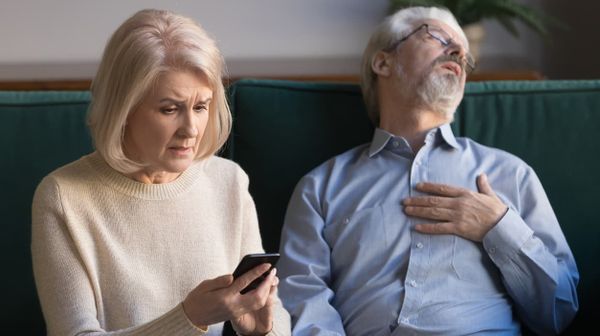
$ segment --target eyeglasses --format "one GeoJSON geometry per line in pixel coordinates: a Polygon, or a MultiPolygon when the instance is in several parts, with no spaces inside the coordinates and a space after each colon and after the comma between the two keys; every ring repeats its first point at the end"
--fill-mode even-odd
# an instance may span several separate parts
{"type": "MultiPolygon", "coordinates": [[[[427,24],[422,24],[407,35],[401,39],[394,43],[389,47],[383,50],[386,52],[390,52],[396,49],[401,43],[405,41],[413,35],[421,31],[425,28],[425,31],[428,37],[430,37],[436,40],[445,48],[453,44],[461,45],[455,42],[451,36],[448,33],[441,29],[436,27],[431,27],[427,24]]],[[[466,67],[465,69],[468,74],[474,71],[476,65],[474,60],[471,54],[467,53],[465,56],[464,62],[466,67]]]]}

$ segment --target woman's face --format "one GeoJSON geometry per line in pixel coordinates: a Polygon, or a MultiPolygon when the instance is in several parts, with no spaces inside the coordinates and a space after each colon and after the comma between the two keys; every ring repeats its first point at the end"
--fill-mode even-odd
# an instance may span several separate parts
{"type": "Polygon", "coordinates": [[[213,92],[204,76],[192,71],[170,71],[161,75],[155,88],[144,98],[140,104],[128,117],[124,138],[124,149],[127,156],[132,159],[148,166],[139,171],[129,175],[136,180],[145,183],[166,183],[174,180],[192,164],[196,155],[209,118],[209,108],[213,92]]]}

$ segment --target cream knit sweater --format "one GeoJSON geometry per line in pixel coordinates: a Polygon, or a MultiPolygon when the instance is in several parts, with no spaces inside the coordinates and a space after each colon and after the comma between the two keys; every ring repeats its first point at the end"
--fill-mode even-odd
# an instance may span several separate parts
{"type": "MultiPolygon", "coordinates": [[[[231,273],[244,254],[263,251],[254,204],[248,192],[248,178],[236,164],[222,158],[212,157],[195,163],[171,183],[150,185],[137,182],[120,174],[108,166],[98,153],[93,153],[55,171],[42,180],[35,193],[32,212],[32,251],[35,280],[49,335],[102,335],[110,331],[110,335],[221,335],[222,324],[211,325],[206,333],[192,325],[180,305],[189,292],[204,280],[231,273]]],[[[289,315],[277,301],[272,335],[290,335],[289,315]]]]}

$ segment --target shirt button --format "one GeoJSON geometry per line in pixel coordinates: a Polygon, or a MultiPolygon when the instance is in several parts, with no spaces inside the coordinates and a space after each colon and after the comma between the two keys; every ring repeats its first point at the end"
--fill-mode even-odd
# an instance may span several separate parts
{"type": "Polygon", "coordinates": [[[415,161],[414,164],[416,166],[420,166],[421,164],[421,162],[419,161],[415,161]]]}
{"type": "Polygon", "coordinates": [[[393,141],[392,144],[394,147],[398,147],[399,146],[399,142],[397,141],[393,141]]]}
{"type": "Polygon", "coordinates": [[[412,287],[417,287],[417,284],[415,280],[411,280],[410,282],[409,280],[409,285],[412,287]]]}
{"type": "Polygon", "coordinates": [[[410,322],[409,319],[404,317],[405,318],[401,318],[400,321],[400,322],[404,324],[408,324],[410,322]]]}
{"type": "Polygon", "coordinates": [[[489,250],[489,254],[490,253],[492,254],[496,252],[496,249],[493,247],[492,246],[489,250]]]}
{"type": "Polygon", "coordinates": [[[419,241],[416,245],[417,248],[419,249],[423,248],[424,245],[420,242],[419,241]]]}
{"type": "Polygon", "coordinates": [[[349,218],[345,218],[344,221],[345,224],[347,224],[351,221],[350,220],[349,218]]]}

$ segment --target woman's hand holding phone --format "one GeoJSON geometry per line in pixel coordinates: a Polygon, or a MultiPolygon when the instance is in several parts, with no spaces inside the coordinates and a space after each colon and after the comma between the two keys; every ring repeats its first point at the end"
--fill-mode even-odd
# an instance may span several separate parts
{"type": "MultiPolygon", "coordinates": [[[[257,304],[253,307],[258,308],[235,319],[231,319],[232,326],[238,334],[247,335],[264,335],[271,331],[273,327],[273,306],[275,302],[277,293],[277,287],[279,280],[276,274],[276,269],[272,268],[264,280],[260,283],[256,289],[241,295],[242,296],[257,296],[253,301],[257,304]]],[[[241,288],[246,288],[249,283],[245,283],[241,288]]],[[[261,277],[266,270],[259,273],[261,277]]],[[[269,263],[267,269],[271,268],[269,263]]],[[[252,278],[251,282],[257,278],[252,278]]]]}
{"type": "Polygon", "coordinates": [[[276,270],[268,263],[263,263],[236,277],[232,275],[226,275],[204,281],[188,294],[183,303],[183,307],[188,319],[198,327],[204,329],[209,325],[227,320],[231,320],[232,325],[238,333],[246,335],[264,335],[272,329],[273,319],[273,305],[275,301],[279,280],[276,276],[276,270]],[[266,276],[255,289],[244,294],[240,293],[253,282],[266,273],[266,276]]]}

